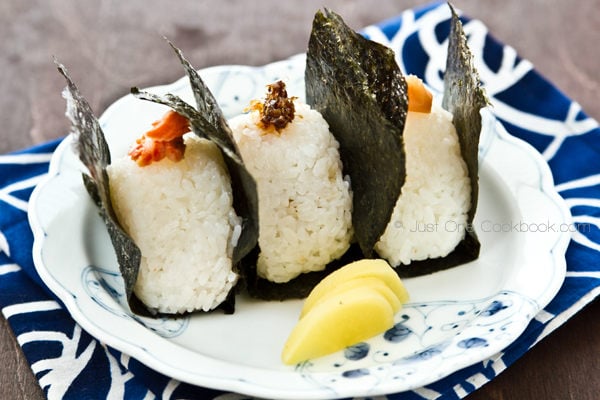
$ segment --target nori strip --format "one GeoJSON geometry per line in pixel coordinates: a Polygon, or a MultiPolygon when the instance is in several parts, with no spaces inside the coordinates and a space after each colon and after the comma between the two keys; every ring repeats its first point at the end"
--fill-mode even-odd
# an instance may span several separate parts
{"type": "Polygon", "coordinates": [[[461,150],[461,154],[467,166],[471,188],[471,205],[467,217],[467,227],[464,238],[451,253],[444,257],[412,262],[408,265],[402,265],[396,268],[401,277],[409,277],[423,275],[446,269],[472,261],[478,258],[480,250],[480,244],[473,226],[473,221],[477,206],[479,189],[478,174],[478,151],[479,139],[482,125],[481,120],[480,109],[488,105],[489,101],[480,83],[479,76],[473,64],[472,56],[461,22],[452,5],[448,3],[452,14],[446,68],[444,76],[444,91],[442,105],[445,109],[453,114],[453,123],[457,132],[461,150]]]}
{"type": "Polygon", "coordinates": [[[237,214],[242,220],[242,231],[233,252],[232,260],[235,266],[257,245],[258,237],[258,196],[255,182],[243,163],[240,153],[230,128],[216,100],[197,72],[184,57],[181,51],[170,42],[168,42],[177,55],[187,74],[197,105],[196,109],[178,97],[171,94],[161,96],[141,91],[135,87],[131,89],[131,93],[138,98],[168,106],[189,120],[193,132],[198,136],[212,141],[219,147],[231,178],[233,197],[233,206],[237,214]]]}
{"type": "Polygon", "coordinates": [[[328,123],[331,131],[340,144],[340,153],[344,172],[350,176],[353,194],[353,206],[352,219],[356,239],[366,257],[372,257],[374,246],[384,231],[389,221],[405,180],[405,159],[402,137],[408,106],[406,82],[396,62],[393,50],[362,37],[346,25],[340,16],[326,9],[315,14],[308,46],[305,76],[307,102],[321,113],[328,123]]]}
{"type": "Polygon", "coordinates": [[[456,129],[460,144],[462,156],[467,165],[471,186],[471,205],[468,222],[472,223],[476,211],[478,198],[478,151],[479,139],[482,126],[480,110],[488,105],[489,101],[484,90],[481,86],[478,73],[473,64],[473,57],[467,43],[467,39],[463,29],[462,24],[452,5],[448,2],[452,15],[446,69],[444,76],[444,91],[442,105],[445,109],[453,114],[453,123],[456,129]]]}
{"type": "Polygon", "coordinates": [[[89,175],[84,173],[82,175],[85,188],[94,202],[99,208],[101,216],[107,228],[112,244],[114,248],[122,277],[123,277],[127,300],[132,311],[139,314],[148,315],[148,310],[139,306],[139,300],[136,301],[133,288],[137,278],[141,256],[140,250],[133,240],[120,225],[114,211],[110,197],[109,179],[105,168],[111,163],[110,152],[102,130],[87,101],[80,93],[64,66],[55,60],[59,72],[63,75],[67,82],[64,96],[67,102],[67,116],[71,122],[71,132],[73,136],[76,151],[80,159],[89,171],[89,175]]]}
{"type": "Polygon", "coordinates": [[[268,280],[257,275],[256,263],[260,250],[258,246],[243,260],[246,275],[246,283],[248,294],[252,297],[264,300],[274,300],[299,299],[307,297],[312,289],[329,274],[349,263],[363,258],[362,253],[358,245],[354,243],[350,247],[341,257],[330,262],[323,271],[314,271],[300,274],[299,276],[287,282],[281,283],[276,283],[268,280]]]}

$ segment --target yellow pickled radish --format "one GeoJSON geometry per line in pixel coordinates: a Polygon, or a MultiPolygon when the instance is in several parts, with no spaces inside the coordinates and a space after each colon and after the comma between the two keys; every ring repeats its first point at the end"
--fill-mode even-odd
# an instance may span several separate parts
{"type": "Polygon", "coordinates": [[[282,354],[282,361],[286,364],[295,364],[308,359],[320,357],[340,350],[376,335],[392,327],[394,322],[394,312],[388,300],[378,291],[370,287],[360,286],[329,296],[317,304],[305,315],[299,321],[285,343],[282,354]]]}
{"type": "Polygon", "coordinates": [[[359,277],[340,282],[334,286],[322,296],[318,298],[309,296],[309,297],[305,302],[300,315],[300,319],[318,304],[330,297],[346,291],[351,290],[357,287],[367,287],[380,293],[390,304],[394,313],[400,310],[402,303],[398,297],[386,283],[377,277],[371,276],[359,277]]]}
{"type": "Polygon", "coordinates": [[[301,315],[305,315],[311,308],[329,293],[335,290],[335,288],[344,282],[359,278],[374,277],[384,282],[392,291],[402,303],[406,303],[409,298],[408,293],[394,269],[384,260],[380,259],[363,259],[349,264],[331,273],[315,286],[305,301],[301,315]]]}

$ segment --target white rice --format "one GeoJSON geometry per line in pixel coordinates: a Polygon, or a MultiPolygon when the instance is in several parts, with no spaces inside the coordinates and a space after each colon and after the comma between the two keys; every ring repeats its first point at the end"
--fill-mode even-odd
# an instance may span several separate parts
{"type": "Polygon", "coordinates": [[[323,270],[328,263],[344,254],[348,248],[352,237],[351,219],[352,197],[349,182],[343,177],[337,142],[329,131],[328,125],[321,115],[307,105],[295,100],[296,114],[294,121],[279,133],[272,131],[268,133],[258,126],[259,112],[255,111],[235,117],[229,122],[247,167],[257,182],[259,201],[259,241],[260,251],[257,266],[259,276],[275,282],[286,282],[305,272],[323,270]]]}
{"type": "Polygon", "coordinates": [[[188,311],[213,309],[223,301],[238,279],[237,275],[232,269],[231,255],[235,239],[234,231],[239,232],[240,222],[233,209],[231,184],[221,155],[214,143],[189,135],[185,139],[186,149],[184,158],[177,163],[164,159],[141,168],[128,157],[116,160],[108,168],[112,201],[119,221],[141,249],[142,259],[138,277],[134,290],[136,294],[149,308],[166,313],[179,313],[188,311]]]}
{"type": "Polygon", "coordinates": [[[437,105],[433,105],[431,113],[409,112],[404,132],[404,142],[406,157],[406,180],[396,205],[390,222],[375,248],[378,253],[394,266],[408,264],[412,261],[447,256],[464,237],[470,203],[470,184],[466,165],[460,154],[460,148],[456,132],[452,122],[452,115],[437,105]]]}

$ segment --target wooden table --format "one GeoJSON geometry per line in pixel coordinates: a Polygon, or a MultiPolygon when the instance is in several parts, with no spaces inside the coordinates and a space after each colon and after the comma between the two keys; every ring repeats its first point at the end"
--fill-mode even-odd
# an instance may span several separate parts
{"type": "MultiPolygon", "coordinates": [[[[226,64],[260,65],[305,51],[312,16],[322,2],[242,1],[213,2],[193,0],[174,2],[140,0],[123,2],[113,0],[83,2],[74,0],[36,1],[3,0],[0,4],[0,35],[2,42],[0,56],[0,154],[63,136],[67,131],[63,100],[60,95],[64,83],[52,64],[52,55],[56,56],[68,67],[97,114],[102,112],[113,101],[127,92],[132,84],[144,86],[170,82],[181,76],[181,69],[160,36],[166,35],[181,47],[196,67],[226,64]]],[[[498,0],[482,2],[474,0],[456,0],[455,5],[472,17],[482,20],[499,40],[510,44],[570,97],[576,99],[591,116],[600,119],[600,70],[599,59],[600,27],[600,2],[596,0],[573,2],[557,0],[498,0]]],[[[600,399],[600,302],[596,301],[575,316],[490,383],[468,397],[472,399],[600,399]]],[[[0,323],[0,399],[41,399],[43,395],[3,316],[0,323]]],[[[330,0],[324,3],[344,17],[351,26],[358,28],[398,14],[406,9],[426,2],[414,0],[359,1],[330,0]]]]}

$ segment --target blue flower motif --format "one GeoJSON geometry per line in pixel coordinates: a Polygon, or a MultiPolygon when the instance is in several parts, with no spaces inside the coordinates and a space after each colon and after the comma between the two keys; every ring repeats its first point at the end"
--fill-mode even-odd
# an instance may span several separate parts
{"type": "Polygon", "coordinates": [[[481,316],[491,316],[497,313],[502,310],[506,309],[508,306],[497,300],[494,300],[481,314],[481,316]]]}
{"type": "Polygon", "coordinates": [[[476,347],[484,347],[488,345],[488,344],[487,340],[481,338],[475,337],[467,339],[461,341],[456,345],[461,348],[468,349],[476,347]]]}
{"type": "Polygon", "coordinates": [[[437,347],[433,347],[425,350],[414,355],[405,358],[406,360],[413,361],[418,361],[427,360],[432,358],[437,355],[441,354],[441,350],[437,347]]]}
{"type": "Polygon", "coordinates": [[[384,340],[391,342],[396,343],[400,342],[404,340],[412,333],[411,329],[403,325],[402,321],[401,323],[396,324],[391,328],[384,333],[384,340]]]}
{"type": "Polygon", "coordinates": [[[369,370],[365,368],[358,368],[360,369],[349,370],[342,373],[342,376],[346,378],[359,378],[364,376],[369,375],[369,370]]]}
{"type": "Polygon", "coordinates": [[[347,347],[344,351],[344,357],[349,360],[356,361],[364,358],[368,355],[370,348],[370,344],[363,342],[361,342],[354,345],[347,347]]]}

